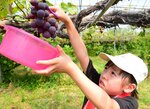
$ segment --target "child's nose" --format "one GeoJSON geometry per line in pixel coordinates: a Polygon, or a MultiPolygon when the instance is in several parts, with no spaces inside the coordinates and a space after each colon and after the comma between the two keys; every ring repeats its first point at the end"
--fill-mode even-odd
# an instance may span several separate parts
{"type": "Polygon", "coordinates": [[[108,78],[108,71],[104,71],[101,75],[102,78],[107,80],[108,78]]]}

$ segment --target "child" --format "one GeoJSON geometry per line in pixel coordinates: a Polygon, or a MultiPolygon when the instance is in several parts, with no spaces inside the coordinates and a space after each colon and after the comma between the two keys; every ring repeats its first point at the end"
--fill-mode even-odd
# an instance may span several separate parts
{"type": "Polygon", "coordinates": [[[138,57],[130,53],[125,54],[116,56],[112,56],[101,52],[100,57],[103,59],[107,61],[107,63],[104,70],[101,74],[101,75],[97,73],[96,69],[93,66],[92,61],[89,57],[84,43],[83,42],[70,18],[59,8],[57,7],[50,7],[59,17],[59,18],[66,26],[69,37],[75,53],[79,61],[82,68],[83,72],[79,69],[77,65],[72,61],[68,55],[66,55],[60,46],[57,46],[58,51],[60,52],[60,56],[56,58],[49,60],[41,60],[37,61],[37,64],[40,64],[49,65],[49,67],[43,70],[36,70],[35,72],[36,74],[49,75],[55,72],[66,72],[75,82],[85,95],[86,96],[83,105],[82,109],[138,109],[138,104],[136,99],[137,97],[137,84],[145,79],[148,73],[148,70],[146,66],[142,60],[138,57]]]}

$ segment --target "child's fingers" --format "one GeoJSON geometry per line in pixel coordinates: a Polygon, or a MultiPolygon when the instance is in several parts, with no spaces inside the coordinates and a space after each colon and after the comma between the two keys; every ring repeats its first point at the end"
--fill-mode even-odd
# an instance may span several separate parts
{"type": "Polygon", "coordinates": [[[55,66],[49,66],[48,68],[41,70],[33,70],[33,74],[48,75],[49,75],[55,71],[55,66]]]}
{"type": "Polygon", "coordinates": [[[56,63],[57,63],[57,61],[59,57],[54,58],[49,60],[40,60],[36,61],[36,65],[37,64],[50,65],[52,65],[56,63]]]}
{"type": "MultiPolygon", "coordinates": [[[[52,6],[50,6],[49,9],[55,13],[56,11],[56,7],[52,6]]],[[[54,14],[50,13],[49,16],[51,17],[55,17],[54,14]]]]}
{"type": "Polygon", "coordinates": [[[42,64],[47,65],[51,63],[51,61],[49,60],[40,60],[36,61],[36,64],[42,64]]]}
{"type": "Polygon", "coordinates": [[[56,12],[59,7],[57,6],[50,6],[49,8],[54,12],[56,12]]]}
{"type": "Polygon", "coordinates": [[[54,19],[54,15],[53,14],[49,14],[49,17],[52,18],[53,17],[54,19]]]}
{"type": "Polygon", "coordinates": [[[62,48],[58,45],[56,47],[58,50],[60,54],[65,54],[65,53],[62,48]]]}

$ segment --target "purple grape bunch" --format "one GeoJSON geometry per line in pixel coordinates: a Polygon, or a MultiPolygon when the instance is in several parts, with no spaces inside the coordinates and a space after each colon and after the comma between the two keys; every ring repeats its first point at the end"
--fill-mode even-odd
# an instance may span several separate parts
{"type": "Polygon", "coordinates": [[[51,11],[46,3],[38,1],[39,0],[30,0],[31,6],[32,4],[31,8],[31,12],[28,16],[28,17],[26,18],[33,19],[31,23],[30,22],[31,27],[36,29],[38,33],[43,35],[43,37],[48,38],[54,38],[56,37],[56,33],[58,26],[57,22],[56,17],[57,19],[59,17],[52,11],[51,11]],[[52,18],[54,17],[49,17],[49,14],[52,13],[56,18],[52,18]]]}

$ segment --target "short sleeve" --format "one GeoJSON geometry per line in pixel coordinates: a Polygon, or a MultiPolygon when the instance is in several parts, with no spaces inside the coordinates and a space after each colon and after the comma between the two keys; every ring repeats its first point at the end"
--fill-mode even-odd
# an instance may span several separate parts
{"type": "Polygon", "coordinates": [[[93,65],[92,61],[90,59],[89,62],[86,72],[86,76],[95,83],[98,84],[100,75],[96,70],[93,65]]]}
{"type": "Polygon", "coordinates": [[[115,99],[118,103],[120,107],[120,109],[138,109],[138,104],[137,100],[133,97],[129,96],[131,97],[119,98],[114,98],[114,101],[115,99]]]}

